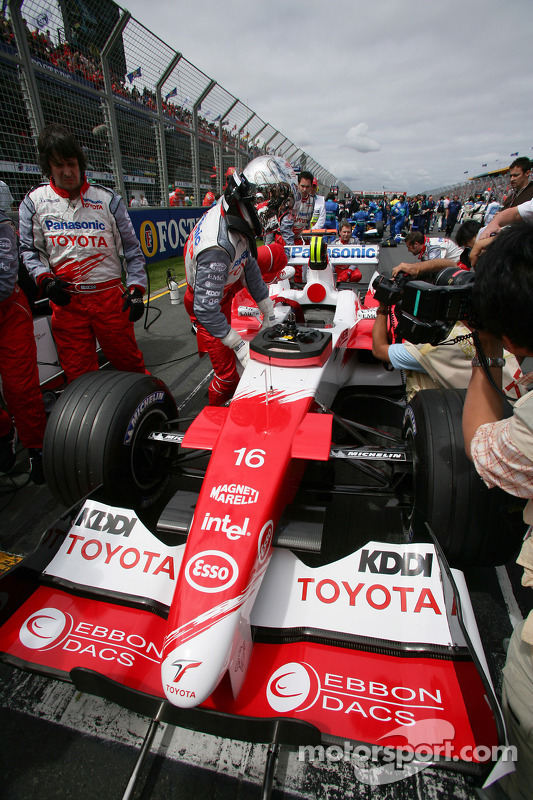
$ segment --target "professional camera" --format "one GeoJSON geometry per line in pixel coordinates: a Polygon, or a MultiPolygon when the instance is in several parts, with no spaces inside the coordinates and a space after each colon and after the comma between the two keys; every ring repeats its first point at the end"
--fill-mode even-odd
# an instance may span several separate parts
{"type": "Polygon", "coordinates": [[[449,267],[438,273],[433,283],[414,279],[403,272],[396,280],[380,276],[374,282],[375,299],[388,306],[394,305],[398,324],[396,329],[398,336],[415,344],[428,343],[435,346],[446,339],[457,321],[468,320],[474,327],[480,327],[479,321],[473,319],[472,308],[472,292],[474,273],[453,267],[449,267]]]}

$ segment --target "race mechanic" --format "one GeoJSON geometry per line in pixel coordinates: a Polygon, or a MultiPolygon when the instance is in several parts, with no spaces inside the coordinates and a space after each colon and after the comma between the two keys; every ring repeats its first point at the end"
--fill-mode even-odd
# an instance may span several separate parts
{"type": "MultiPolygon", "coordinates": [[[[519,224],[510,227],[500,233],[483,255],[483,268],[477,272],[473,290],[473,302],[484,329],[477,331],[480,348],[472,364],[471,378],[463,410],[463,430],[466,452],[481,477],[489,487],[498,486],[514,496],[528,499],[524,511],[524,520],[529,527],[517,561],[524,569],[522,584],[533,588],[533,539],[531,535],[533,522],[533,391],[529,392],[514,404],[512,416],[505,418],[503,401],[498,391],[506,383],[502,379],[503,347],[515,354],[519,360],[533,356],[533,229],[533,225],[519,224]],[[494,384],[490,382],[482,365],[484,358],[494,384]]],[[[506,663],[503,670],[502,702],[509,744],[516,747],[515,771],[502,779],[501,784],[507,796],[515,800],[524,800],[531,796],[531,778],[533,774],[533,611],[516,625],[508,646],[506,663]]],[[[529,388],[533,381],[533,373],[528,373],[521,382],[529,388]]]]}
{"type": "Polygon", "coordinates": [[[461,257],[463,249],[450,239],[424,236],[420,231],[412,231],[405,237],[405,243],[409,252],[418,257],[419,264],[403,262],[393,268],[392,273],[393,277],[402,272],[418,278],[428,273],[437,272],[447,267],[456,267],[461,257]]]}
{"type": "Polygon", "coordinates": [[[30,479],[37,484],[44,483],[41,454],[46,421],[45,411],[40,386],[32,315],[26,296],[17,283],[19,260],[15,227],[11,219],[0,210],[0,373],[3,395],[9,413],[0,408],[0,472],[7,472],[15,465],[15,427],[21,442],[28,451],[30,462],[30,479]]]}
{"type": "Polygon", "coordinates": [[[229,177],[224,193],[216,205],[203,216],[191,233],[185,246],[185,265],[187,284],[184,300],[185,307],[197,332],[197,343],[200,354],[208,352],[215,373],[209,388],[209,404],[219,406],[231,399],[239,380],[235,356],[244,368],[249,358],[249,345],[230,325],[232,298],[245,284],[263,315],[263,328],[274,323],[274,307],[257,262],[256,238],[262,235],[262,228],[257,211],[257,205],[264,203],[262,218],[265,227],[269,226],[269,218],[290,214],[299,197],[296,175],[288,163],[281,158],[262,156],[251,161],[240,176],[236,171],[229,177]]]}
{"type": "Polygon", "coordinates": [[[403,229],[409,223],[409,207],[403,194],[401,197],[391,201],[390,216],[390,240],[400,244],[403,229]]]}
{"type": "MultiPolygon", "coordinates": [[[[336,265],[336,270],[337,282],[359,282],[363,275],[357,266],[350,264],[342,265],[336,265]]],[[[352,235],[352,225],[346,221],[340,224],[339,235],[332,243],[332,245],[340,244],[344,246],[350,244],[356,244],[357,240],[352,235]]]]}
{"type": "Polygon", "coordinates": [[[52,328],[60,361],[69,382],[84,373],[98,369],[96,341],[116,369],[141,373],[146,372],[142,355],[136,343],[133,323],[144,314],[143,296],[147,285],[144,257],[123,201],[113,190],[96,184],[90,186],[85,176],[86,158],[76,138],[63,125],[51,124],[42,129],[38,140],[39,160],[43,173],[50,181],[33,189],[25,197],[20,207],[20,252],[26,268],[52,306],[52,328]],[[120,279],[124,262],[127,287],[125,292],[120,279]]]}
{"type": "Polygon", "coordinates": [[[326,215],[325,226],[328,229],[337,229],[340,210],[339,204],[336,202],[334,193],[329,193],[325,202],[326,215]]]}

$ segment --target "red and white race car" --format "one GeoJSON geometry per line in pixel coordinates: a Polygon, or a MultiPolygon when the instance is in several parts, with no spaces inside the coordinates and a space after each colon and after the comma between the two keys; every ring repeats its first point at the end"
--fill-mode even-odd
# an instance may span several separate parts
{"type": "MultiPolygon", "coordinates": [[[[102,696],[154,719],[227,737],[273,743],[263,794],[267,796],[277,746],[348,742],[376,747],[382,763],[408,748],[415,758],[436,764],[445,758],[483,783],[495,765],[483,755],[506,746],[504,726],[483,653],[463,575],[448,565],[503,563],[516,546],[522,525],[509,528],[511,517],[521,515],[515,499],[483,486],[464,456],[461,435],[461,394],[451,391],[425,391],[405,405],[400,373],[390,372],[370,354],[375,305],[372,295],[336,287],[332,266],[331,257],[309,265],[305,287],[292,289],[286,276],[271,286],[278,324],[262,331],[253,310],[237,305],[233,325],[250,339],[250,360],[228,407],[205,407],[192,422],[178,419],[175,401],[164,383],[154,377],[107,371],[85,375],[68,388],[54,407],[46,434],[44,461],[48,485],[69,510],[44,536],[37,551],[0,579],[0,591],[6,599],[0,615],[0,657],[8,663],[73,682],[79,689],[102,696]]],[[[379,250],[364,244],[357,252],[339,254],[368,272],[376,270],[379,250]]],[[[309,247],[289,249],[289,265],[309,259],[309,247]]]]}

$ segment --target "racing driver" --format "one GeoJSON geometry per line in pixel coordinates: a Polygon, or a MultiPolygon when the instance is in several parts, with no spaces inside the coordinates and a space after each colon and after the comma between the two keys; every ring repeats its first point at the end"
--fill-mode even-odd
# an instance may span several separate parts
{"type": "Polygon", "coordinates": [[[262,229],[257,210],[257,205],[264,204],[261,219],[264,227],[269,228],[270,218],[288,214],[299,200],[296,175],[287,161],[278,157],[262,156],[251,161],[240,176],[236,171],[229,177],[226,188],[221,198],[199,221],[191,233],[185,247],[185,264],[187,287],[184,298],[184,305],[196,330],[199,353],[208,353],[214,370],[214,376],[209,388],[209,405],[221,406],[232,397],[239,380],[235,355],[244,369],[249,357],[249,345],[230,325],[232,298],[245,285],[263,314],[262,328],[269,327],[274,321],[274,307],[257,262],[256,238],[262,235],[262,229]]]}
{"type": "Polygon", "coordinates": [[[98,185],[89,185],[85,176],[86,158],[76,138],[63,125],[51,124],[42,129],[38,141],[39,158],[42,172],[50,180],[29,191],[20,207],[20,252],[26,268],[39,287],[41,294],[51,300],[53,333],[60,360],[68,382],[87,372],[98,370],[96,338],[105,355],[116,369],[142,373],[146,372],[142,355],[136,343],[133,322],[144,314],[143,296],[147,283],[144,258],[132,224],[121,198],[111,189],[98,185]],[[125,293],[120,279],[124,260],[127,288],[125,293]]]}

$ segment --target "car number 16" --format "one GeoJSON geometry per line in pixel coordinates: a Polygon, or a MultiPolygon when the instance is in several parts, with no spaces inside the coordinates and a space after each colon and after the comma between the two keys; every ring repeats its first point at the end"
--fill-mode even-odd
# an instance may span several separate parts
{"type": "Polygon", "coordinates": [[[255,468],[262,467],[264,464],[265,451],[257,448],[249,450],[242,448],[233,452],[237,454],[237,458],[235,463],[238,467],[244,462],[245,465],[251,468],[255,468]]]}

